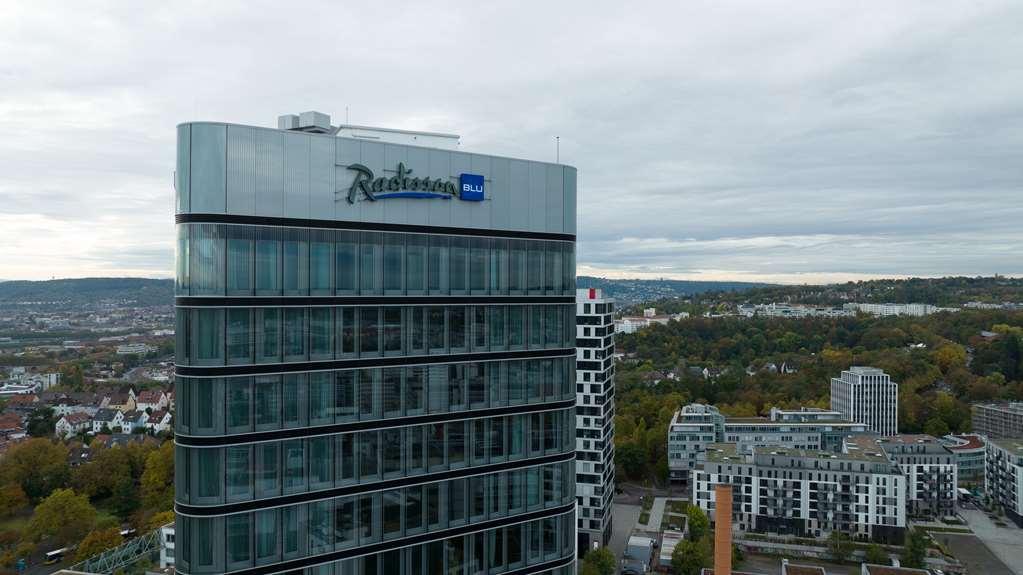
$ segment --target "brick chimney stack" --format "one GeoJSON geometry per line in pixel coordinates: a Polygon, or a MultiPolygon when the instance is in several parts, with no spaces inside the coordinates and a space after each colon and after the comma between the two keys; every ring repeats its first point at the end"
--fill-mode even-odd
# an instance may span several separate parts
{"type": "Polygon", "coordinates": [[[714,575],[731,575],[732,543],[731,537],[732,533],[732,486],[719,484],[715,488],[715,522],[714,545],[714,575]]]}

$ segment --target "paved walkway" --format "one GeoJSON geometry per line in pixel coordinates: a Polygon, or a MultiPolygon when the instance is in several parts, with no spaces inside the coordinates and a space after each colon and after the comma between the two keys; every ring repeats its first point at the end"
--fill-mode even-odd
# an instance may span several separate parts
{"type": "Polygon", "coordinates": [[[964,517],[978,539],[1016,575],[1023,575],[1023,531],[1007,518],[1003,520],[1007,527],[1000,527],[994,524],[983,511],[972,509],[961,509],[960,514],[964,517]]]}
{"type": "Polygon", "coordinates": [[[613,503],[612,508],[612,532],[608,547],[617,559],[621,559],[627,545],[628,538],[636,525],[642,510],[641,506],[637,505],[613,503]]]}
{"type": "Polygon", "coordinates": [[[667,497],[656,497],[653,502],[649,515],[648,522],[644,525],[637,522],[636,527],[640,529],[644,529],[650,531],[659,531],[661,523],[663,518],[667,500],[667,497]]]}

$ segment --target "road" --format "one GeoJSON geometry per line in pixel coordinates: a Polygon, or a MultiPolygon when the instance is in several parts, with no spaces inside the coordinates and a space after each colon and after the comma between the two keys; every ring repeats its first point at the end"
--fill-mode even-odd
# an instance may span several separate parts
{"type": "Polygon", "coordinates": [[[635,527],[640,515],[642,509],[640,505],[623,504],[613,503],[612,516],[612,534],[608,547],[614,554],[616,558],[620,560],[625,550],[629,536],[635,527]]]}

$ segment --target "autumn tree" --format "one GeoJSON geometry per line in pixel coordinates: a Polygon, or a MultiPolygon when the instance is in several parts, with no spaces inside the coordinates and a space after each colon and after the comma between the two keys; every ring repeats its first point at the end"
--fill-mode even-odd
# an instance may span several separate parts
{"type": "Polygon", "coordinates": [[[36,438],[14,445],[0,461],[0,484],[14,483],[19,485],[26,495],[33,501],[38,501],[56,489],[66,485],[70,474],[70,468],[68,464],[68,451],[65,446],[45,438],[36,438]]]}
{"type": "Polygon", "coordinates": [[[46,539],[53,540],[58,546],[79,541],[92,529],[96,522],[97,514],[85,495],[80,495],[69,489],[57,489],[37,506],[27,529],[27,533],[30,539],[37,542],[46,539]]]}
{"type": "Polygon", "coordinates": [[[101,529],[90,531],[79,544],[76,551],[75,561],[82,561],[118,546],[123,542],[119,527],[110,527],[112,528],[101,529]]]}
{"type": "Polygon", "coordinates": [[[15,483],[9,483],[0,487],[0,519],[6,518],[11,516],[29,505],[29,501],[27,496],[19,484],[15,483]]]}
{"type": "Polygon", "coordinates": [[[159,448],[151,452],[147,456],[144,470],[141,477],[141,493],[142,503],[147,511],[156,512],[173,509],[174,493],[173,479],[174,475],[174,443],[166,440],[159,448]]]}

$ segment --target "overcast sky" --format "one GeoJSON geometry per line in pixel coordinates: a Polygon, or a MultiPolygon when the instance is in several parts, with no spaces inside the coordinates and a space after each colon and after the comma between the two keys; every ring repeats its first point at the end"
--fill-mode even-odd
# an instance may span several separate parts
{"type": "Polygon", "coordinates": [[[351,123],[460,133],[465,150],[553,161],[555,136],[561,137],[561,160],[579,168],[579,272],[616,277],[660,277],[817,283],[886,276],[1023,274],[1023,1],[683,2],[649,5],[633,2],[214,2],[56,2],[5,0],[0,12],[0,279],[129,275],[167,278],[172,270],[174,126],[181,121],[212,120],[271,126],[279,114],[316,109],[342,121],[348,105],[351,123]]]}

